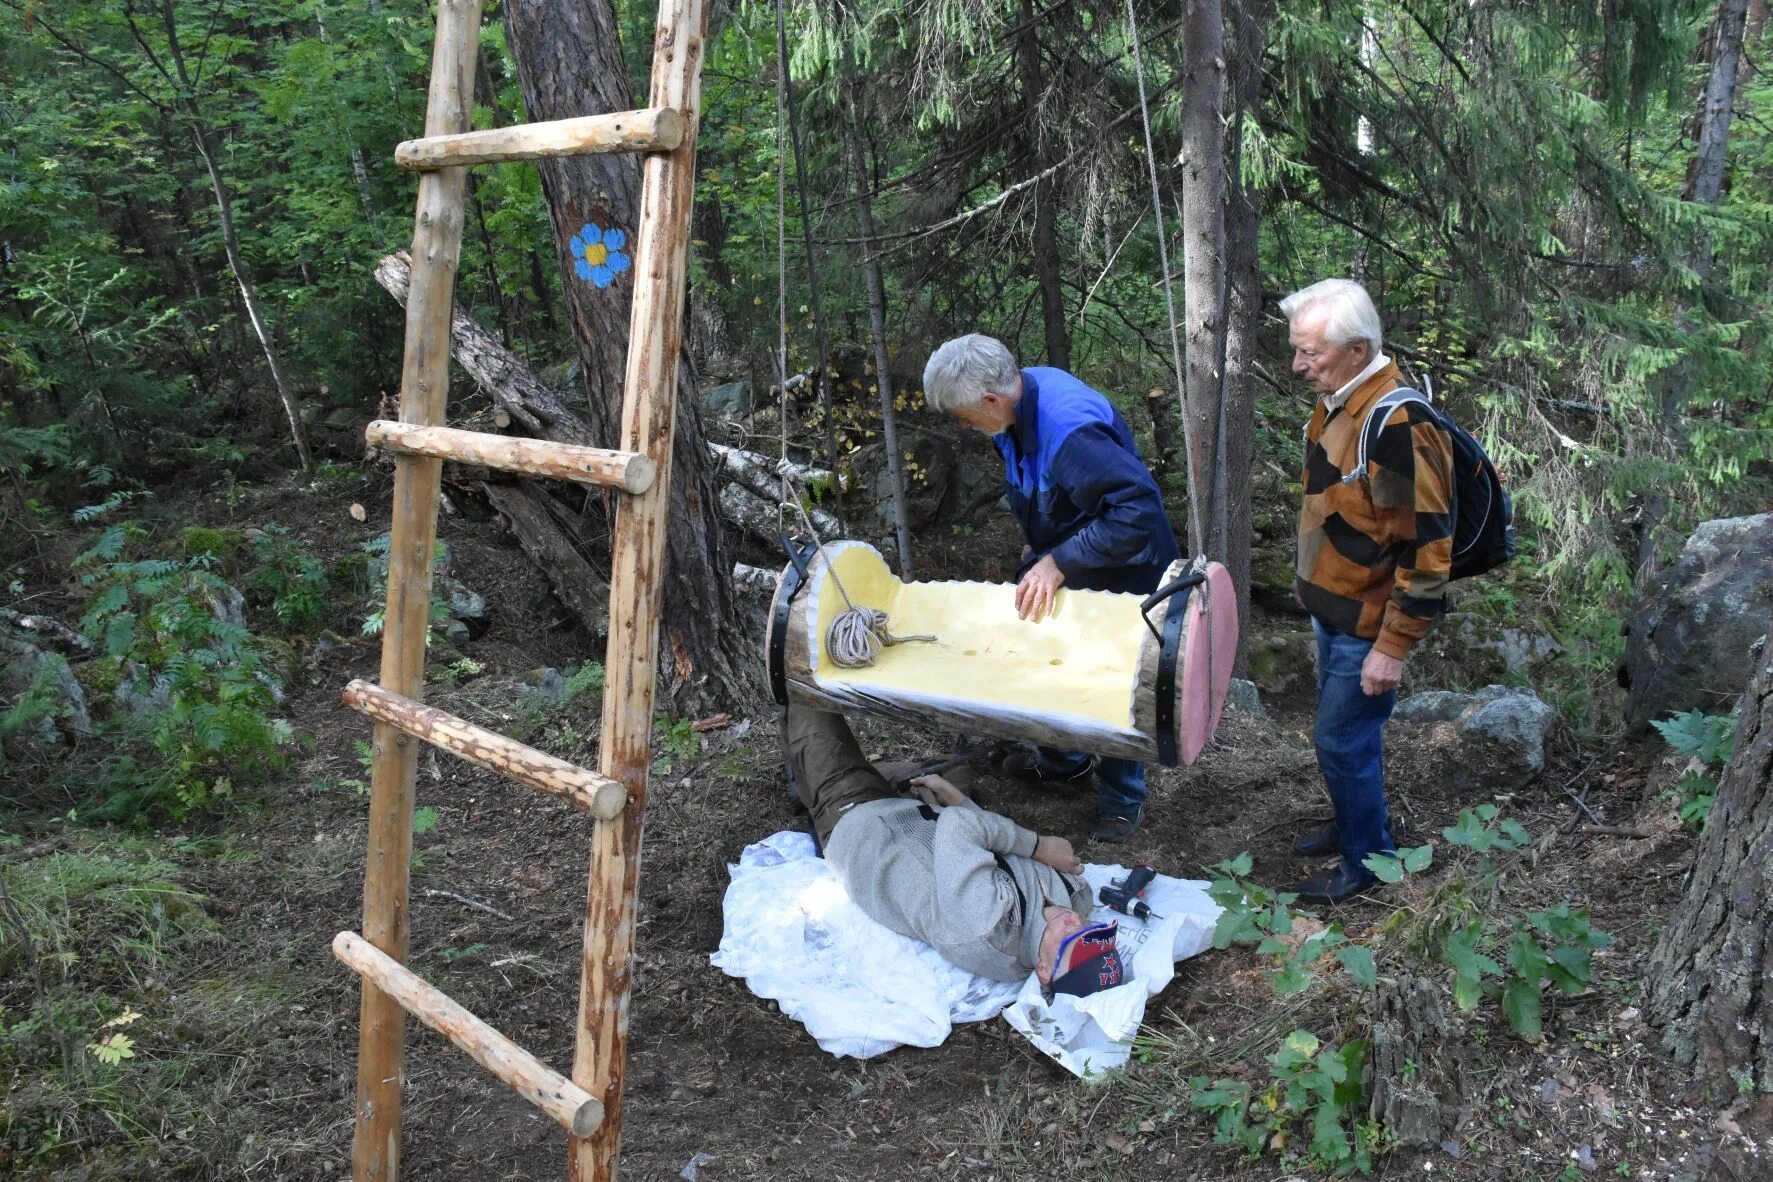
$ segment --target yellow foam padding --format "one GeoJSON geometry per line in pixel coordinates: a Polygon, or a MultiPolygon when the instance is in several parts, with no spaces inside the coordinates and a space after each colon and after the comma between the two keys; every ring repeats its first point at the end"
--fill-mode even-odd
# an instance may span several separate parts
{"type": "Polygon", "coordinates": [[[1130,730],[1140,641],[1145,632],[1137,595],[1063,589],[1058,594],[1058,611],[1037,623],[1017,618],[1014,585],[971,582],[904,583],[894,576],[877,552],[863,543],[827,545],[824,554],[855,606],[886,610],[892,635],[936,635],[938,643],[908,643],[885,648],[873,666],[845,670],[830,659],[825,642],[832,622],[847,606],[827,570],[815,574],[816,631],[808,650],[818,653],[812,672],[817,683],[862,686],[889,696],[896,690],[920,696],[967,699],[1020,713],[1077,715],[1121,731],[1130,730]]]}

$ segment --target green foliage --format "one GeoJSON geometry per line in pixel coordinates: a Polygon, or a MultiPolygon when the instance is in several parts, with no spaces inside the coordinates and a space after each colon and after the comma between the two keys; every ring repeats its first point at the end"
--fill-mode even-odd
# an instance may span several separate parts
{"type": "Polygon", "coordinates": [[[73,564],[89,597],[80,628],[95,640],[100,653],[87,669],[88,680],[113,688],[121,747],[103,779],[98,816],[130,820],[164,814],[178,819],[227,801],[237,787],[282,766],[293,733],[288,723],[274,716],[282,691],[262,643],[248,628],[242,614],[244,596],[212,570],[215,555],[202,551],[185,560],[126,556],[147,537],[139,525],[111,525],[73,564]]]}
{"type": "Polygon", "coordinates": [[[1258,954],[1270,957],[1274,967],[1270,977],[1276,992],[1282,996],[1302,992],[1314,983],[1313,967],[1326,953],[1347,941],[1337,924],[1304,936],[1294,936],[1294,924],[1298,914],[1290,906],[1298,897],[1288,892],[1275,892],[1246,878],[1254,863],[1247,852],[1208,868],[1214,876],[1207,893],[1223,910],[1215,926],[1214,947],[1224,949],[1238,944],[1255,945],[1258,954]]]}
{"type": "Polygon", "coordinates": [[[1270,1082],[1260,1093],[1247,1082],[1198,1076],[1190,1080],[1190,1106],[1215,1115],[1215,1141],[1240,1147],[1251,1158],[1268,1151],[1338,1174],[1370,1172],[1380,1139],[1378,1129],[1364,1122],[1368,1046],[1364,1040],[1353,1040],[1340,1046],[1324,1046],[1310,1031],[1296,1030],[1287,1036],[1279,1050],[1269,1056],[1270,1082]]]}
{"type": "MultiPolygon", "coordinates": [[[[0,1117],[0,1140],[15,1166],[29,1160],[48,1172],[96,1160],[106,1143],[149,1143],[163,1119],[188,1128],[202,1099],[201,1088],[179,1095],[191,1062],[165,1052],[173,1033],[152,1002],[184,958],[211,937],[216,927],[203,911],[203,898],[182,885],[178,869],[146,843],[118,839],[64,850],[0,867],[0,997],[6,1008],[0,1027],[0,1073],[17,1082],[0,1117]]],[[[17,840],[0,836],[0,848],[17,840]]]]}
{"type": "Polygon", "coordinates": [[[1734,715],[1712,715],[1696,709],[1663,720],[1653,720],[1652,724],[1676,753],[1689,756],[1702,767],[1685,772],[1673,789],[1678,815],[1682,823],[1696,832],[1702,831],[1716,797],[1718,770],[1731,759],[1734,749],[1736,720],[1734,715]]]}

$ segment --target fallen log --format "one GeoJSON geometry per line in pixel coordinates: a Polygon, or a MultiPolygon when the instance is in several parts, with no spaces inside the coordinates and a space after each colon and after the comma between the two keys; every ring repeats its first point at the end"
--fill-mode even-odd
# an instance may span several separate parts
{"type": "MultiPolygon", "coordinates": [[[[498,409],[533,435],[558,442],[587,446],[597,445],[585,420],[567,404],[560,393],[539,379],[530,367],[459,310],[454,313],[451,326],[451,354],[498,409]]],[[[377,282],[404,306],[410,279],[410,258],[404,251],[382,257],[374,272],[377,282]]]]}
{"type": "Polygon", "coordinates": [[[805,487],[837,488],[846,492],[851,484],[848,474],[840,473],[835,481],[829,470],[791,460],[784,460],[735,447],[711,443],[710,448],[715,454],[723,474],[741,481],[760,495],[772,497],[776,494],[779,475],[786,475],[805,487]]]}
{"type": "Polygon", "coordinates": [[[742,591],[759,591],[773,595],[778,587],[780,580],[780,571],[752,566],[741,562],[734,565],[733,576],[735,587],[742,591]]]}
{"type": "Polygon", "coordinates": [[[511,484],[484,482],[479,486],[493,506],[511,525],[527,558],[546,574],[556,595],[591,634],[604,635],[608,626],[607,580],[582,557],[568,532],[557,520],[553,505],[559,503],[540,485],[528,482],[511,484]]]}
{"type": "MultiPolygon", "coordinates": [[[[784,528],[792,535],[802,529],[798,513],[786,510],[778,518],[777,505],[774,498],[767,500],[738,483],[729,482],[722,485],[719,492],[719,508],[722,516],[745,531],[749,535],[774,547],[780,547],[780,533],[784,528]]],[[[808,515],[821,541],[834,540],[844,536],[841,525],[830,513],[808,505],[808,515]]]]}

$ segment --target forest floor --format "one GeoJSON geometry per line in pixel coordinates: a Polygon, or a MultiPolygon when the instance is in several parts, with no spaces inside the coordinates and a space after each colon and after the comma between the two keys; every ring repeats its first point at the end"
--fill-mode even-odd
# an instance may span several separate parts
{"type": "MultiPolygon", "coordinates": [[[[939,1049],[900,1049],[869,1061],[831,1058],[792,1020],[708,963],[720,939],[728,867],[748,843],[800,824],[781,790],[776,711],[764,702],[695,740],[663,728],[647,813],[624,1119],[623,1177],[642,1179],[1274,1179],[1311,1171],[1275,1154],[1252,1163],[1214,1140],[1210,1115],[1189,1110],[1182,1086],[1190,1075],[1263,1079],[1263,1058],[1294,1024],[1334,1037],[1336,992],[1277,999],[1256,954],[1240,947],[1190,958],[1148,1010],[1149,1046],[1109,1084],[1076,1081],[998,1019],[959,1027],[939,1049]]],[[[48,800],[21,828],[71,849],[148,841],[214,924],[137,988],[136,1066],[173,1067],[186,1102],[153,1101],[152,1118],[70,1113],[55,1145],[21,1145],[14,1125],[0,1169],[20,1178],[330,1179],[350,1174],[358,982],[329,952],[334,933],[360,925],[366,801],[358,789],[367,724],[338,701],[345,681],[376,675],[379,640],[356,636],[340,646],[305,645],[306,677],[290,684],[285,713],[312,745],[289,772],[222,819],[163,828],[144,838],[59,823],[48,800]]],[[[1548,837],[1506,884],[1521,908],[1580,903],[1617,942],[1599,952],[1591,988],[1547,1002],[1544,1040],[1520,1040],[1487,1002],[1467,1020],[1456,1081],[1462,1125],[1442,1147],[1380,1156],[1379,1176],[1570,1180],[1594,1171],[1636,1178],[1693,1178],[1719,1132],[1715,1113],[1684,1091],[1637,1015],[1640,983],[1659,922],[1679,892],[1694,846],[1661,793],[1674,774],[1654,751],[1607,748],[1575,759],[1566,746],[1558,764],[1508,794],[1503,806],[1538,838],[1566,828],[1582,789],[1594,818],[1648,837],[1548,837]]],[[[421,758],[416,804],[434,813],[415,841],[410,960],[429,980],[550,1064],[570,1064],[586,881],[588,823],[560,804],[434,752],[421,758]]],[[[1229,713],[1218,743],[1192,769],[1152,769],[1148,820],[1132,845],[1082,854],[1120,862],[1145,859],[1182,878],[1248,850],[1255,880],[1284,890],[1309,870],[1288,852],[1295,835],[1329,817],[1309,746],[1309,702],[1275,701],[1267,718],[1229,713]]],[[[563,670],[599,657],[596,642],[568,624],[513,539],[466,510],[441,522],[458,578],[488,597],[493,622],[428,696],[433,703],[583,763],[593,763],[598,707],[591,694],[553,710],[522,690],[542,666],[563,670]]],[[[409,1026],[403,1176],[414,1180],[561,1178],[565,1135],[440,1039],[409,1026]]],[[[284,522],[324,559],[385,529],[385,474],[302,487],[288,485],[176,506],[192,523],[284,522]],[[350,519],[352,502],[369,507],[367,524],[350,519]]],[[[1451,796],[1434,757],[1392,741],[1388,767],[1402,844],[1426,844],[1475,801],[1451,796]]],[[[1087,833],[1093,802],[983,779],[980,800],[1042,832],[1087,833]]],[[[1360,939],[1438,883],[1439,867],[1371,899],[1318,912],[1360,939]]],[[[886,757],[923,757],[943,750],[941,737],[858,719],[865,750],[886,757]]],[[[6,1103],[26,1101],[34,1083],[13,1079],[6,1103]]]]}

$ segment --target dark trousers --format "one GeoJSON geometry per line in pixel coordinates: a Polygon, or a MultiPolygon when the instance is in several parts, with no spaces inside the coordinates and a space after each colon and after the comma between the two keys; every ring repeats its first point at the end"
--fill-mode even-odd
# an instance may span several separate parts
{"type": "Polygon", "coordinates": [[[783,726],[788,767],[800,799],[810,812],[819,845],[824,848],[840,817],[851,807],[874,800],[898,796],[878,771],[866,760],[846,720],[840,714],[815,710],[796,704],[788,706],[783,726]]]}

